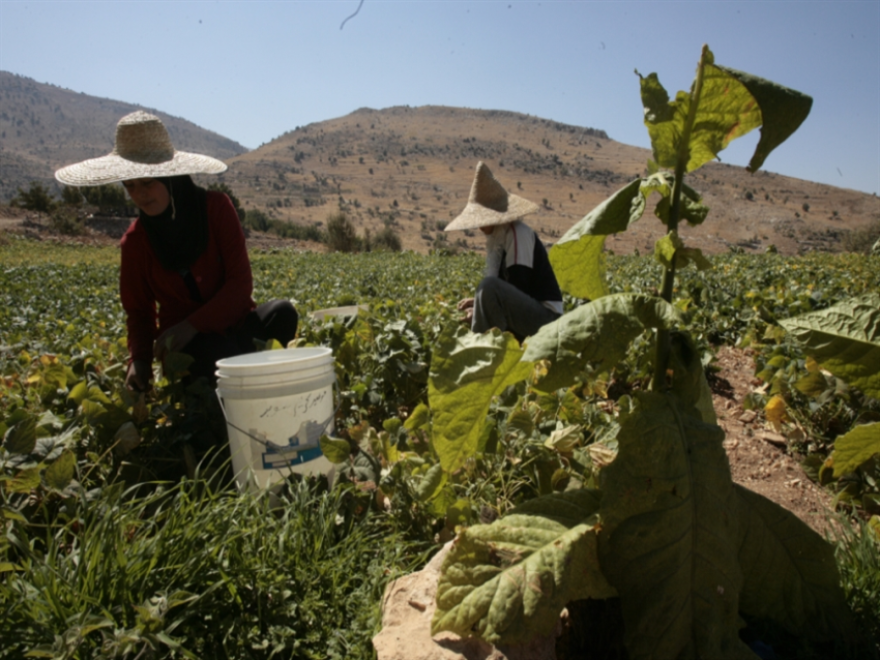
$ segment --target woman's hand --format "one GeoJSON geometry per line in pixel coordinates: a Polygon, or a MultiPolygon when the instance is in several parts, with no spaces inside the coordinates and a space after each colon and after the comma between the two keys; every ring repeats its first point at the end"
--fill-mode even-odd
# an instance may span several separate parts
{"type": "Polygon", "coordinates": [[[168,329],[164,332],[155,340],[153,350],[154,357],[158,360],[163,360],[166,354],[170,352],[180,352],[196,335],[197,331],[188,320],[184,320],[168,329]]]}
{"type": "Polygon", "coordinates": [[[149,390],[151,377],[151,365],[143,361],[132,361],[128,367],[125,379],[125,385],[128,390],[136,392],[145,392],[149,390]]]}
{"type": "Polygon", "coordinates": [[[472,322],[473,314],[473,310],[475,299],[473,298],[467,298],[460,301],[457,305],[457,310],[465,312],[465,315],[459,319],[461,323],[466,323],[470,324],[472,322]]]}

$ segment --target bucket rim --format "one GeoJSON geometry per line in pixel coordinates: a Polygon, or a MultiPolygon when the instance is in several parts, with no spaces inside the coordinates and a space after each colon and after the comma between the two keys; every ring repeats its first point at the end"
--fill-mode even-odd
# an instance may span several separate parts
{"type": "Polygon", "coordinates": [[[332,361],[332,350],[327,347],[299,347],[248,353],[216,361],[217,374],[231,376],[241,373],[262,374],[285,370],[289,368],[297,369],[308,368],[310,363],[323,362],[328,358],[332,361]]]}

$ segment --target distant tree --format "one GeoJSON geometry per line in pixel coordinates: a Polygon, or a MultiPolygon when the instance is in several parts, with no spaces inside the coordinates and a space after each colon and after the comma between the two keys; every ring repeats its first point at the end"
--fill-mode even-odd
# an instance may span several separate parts
{"type": "Polygon", "coordinates": [[[327,217],[327,245],[331,251],[342,252],[356,252],[360,247],[360,242],[356,235],[354,226],[344,213],[336,213],[327,217]]]}
{"type": "Polygon", "coordinates": [[[27,192],[20,187],[17,188],[17,194],[10,199],[10,206],[41,212],[50,212],[57,206],[57,202],[52,195],[49,189],[42,184],[36,181],[32,181],[27,192]]]}
{"type": "Polygon", "coordinates": [[[372,249],[378,251],[384,251],[399,252],[403,249],[401,239],[397,232],[390,226],[386,226],[375,235],[372,242],[372,249]]]}
{"type": "Polygon", "coordinates": [[[266,214],[266,213],[258,209],[250,209],[245,215],[243,225],[256,231],[265,232],[269,231],[271,220],[266,214]]]}
{"type": "Polygon", "coordinates": [[[79,187],[69,186],[65,185],[62,189],[61,196],[61,200],[63,204],[71,206],[80,206],[85,200],[82,191],[79,187]]]}
{"type": "Polygon", "coordinates": [[[231,200],[241,222],[243,223],[246,216],[246,211],[242,208],[239,200],[230,187],[224,182],[215,182],[208,185],[208,190],[218,191],[226,194],[231,200]]]}
{"type": "MultiPolygon", "coordinates": [[[[97,206],[101,215],[135,215],[135,206],[127,196],[123,187],[116,184],[105,184],[99,186],[83,187],[77,189],[86,203],[97,206]]],[[[64,196],[67,186],[61,195],[64,196]]]]}

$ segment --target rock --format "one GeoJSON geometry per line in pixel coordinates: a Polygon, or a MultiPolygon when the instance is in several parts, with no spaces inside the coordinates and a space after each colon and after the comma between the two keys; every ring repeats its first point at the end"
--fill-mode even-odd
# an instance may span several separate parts
{"type": "MultiPolygon", "coordinates": [[[[555,634],[526,645],[497,647],[476,638],[463,638],[451,633],[440,633],[432,638],[430,632],[431,622],[435,609],[435,597],[442,564],[451,547],[452,541],[445,545],[422,570],[395,580],[386,587],[383,605],[382,629],[372,640],[377,653],[377,660],[555,660],[555,634]]],[[[558,625],[557,634],[562,629],[558,625]]]]}

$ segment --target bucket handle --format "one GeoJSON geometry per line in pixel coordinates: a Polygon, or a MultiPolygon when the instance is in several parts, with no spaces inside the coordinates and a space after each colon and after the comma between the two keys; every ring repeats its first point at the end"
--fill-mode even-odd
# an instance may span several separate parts
{"type": "MultiPolygon", "coordinates": [[[[267,448],[276,451],[283,451],[289,448],[255,436],[233,424],[229,420],[225,408],[224,402],[219,390],[214,390],[217,397],[227,425],[267,448]]],[[[334,376],[332,387],[337,390],[337,397],[340,401],[327,419],[319,424],[321,427],[321,435],[323,435],[327,428],[334,419],[341,407],[342,402],[338,392],[337,382],[334,376]]]]}

